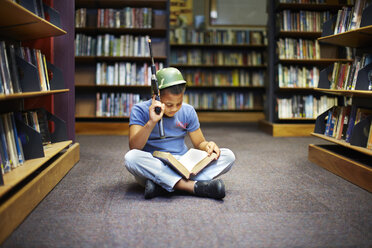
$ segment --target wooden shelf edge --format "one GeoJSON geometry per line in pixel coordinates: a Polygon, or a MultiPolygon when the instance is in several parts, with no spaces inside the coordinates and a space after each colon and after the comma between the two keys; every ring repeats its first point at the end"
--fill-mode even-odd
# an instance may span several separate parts
{"type": "Polygon", "coordinates": [[[315,88],[313,89],[320,92],[327,93],[337,95],[354,96],[360,96],[371,97],[372,95],[372,91],[356,90],[345,90],[327,89],[319,88],[315,88]]]}
{"type": "Polygon", "coordinates": [[[263,119],[259,121],[259,128],[264,132],[274,137],[293,137],[310,136],[313,131],[315,127],[315,124],[305,124],[277,123],[273,123],[263,119]]]}
{"type": "Polygon", "coordinates": [[[372,192],[372,168],[356,161],[350,159],[344,156],[316,145],[310,144],[308,151],[308,158],[310,162],[314,163],[331,172],[370,192],[372,192]]]}
{"type": "Polygon", "coordinates": [[[186,43],[182,44],[174,43],[170,43],[170,46],[175,47],[209,47],[228,48],[265,48],[268,46],[265,44],[214,44],[196,43],[186,43]]]}
{"type": "Polygon", "coordinates": [[[55,94],[69,92],[69,89],[62,89],[60,90],[55,90],[43,91],[27,92],[17,93],[6,95],[4,94],[0,94],[0,101],[9,100],[20,99],[33,97],[37,97],[42,96],[55,94]]]}
{"type": "Polygon", "coordinates": [[[2,14],[2,21],[3,26],[2,28],[3,32],[9,32],[6,36],[22,40],[25,39],[24,37],[20,37],[17,30],[27,25],[33,27],[37,32],[28,33],[30,34],[26,38],[28,40],[36,39],[55,36],[63,35],[67,33],[66,31],[56,26],[50,22],[38,16],[21,5],[17,3],[10,1],[4,1],[1,12],[2,14]],[[14,20],[19,20],[15,23],[14,20]],[[17,17],[21,16],[21,18],[17,17]],[[4,24],[4,20],[6,20],[4,24]]]}
{"type": "Polygon", "coordinates": [[[52,144],[45,147],[44,148],[45,157],[28,160],[26,160],[24,164],[18,167],[3,175],[4,181],[4,186],[0,186],[0,198],[4,195],[11,189],[17,185],[30,175],[40,167],[47,162],[61,151],[71,144],[72,142],[70,139],[69,141],[65,141],[52,144]]]}
{"type": "Polygon", "coordinates": [[[0,244],[7,238],[38,204],[57,184],[80,159],[80,147],[78,143],[75,143],[64,153],[45,169],[17,192],[0,206],[0,244]]]}
{"type": "Polygon", "coordinates": [[[128,135],[129,133],[129,123],[127,122],[84,122],[76,121],[75,124],[75,131],[76,135],[128,135]]]}
{"type": "Polygon", "coordinates": [[[265,117],[264,116],[263,112],[197,112],[198,117],[200,122],[203,123],[213,123],[218,123],[216,122],[223,123],[233,123],[242,122],[240,123],[249,122],[257,122],[261,119],[265,117]]]}
{"type": "Polygon", "coordinates": [[[352,145],[351,145],[343,140],[339,140],[331,137],[329,137],[323,134],[313,133],[311,133],[311,135],[322,139],[342,146],[348,148],[365,154],[368,155],[372,156],[372,150],[370,149],[365,148],[352,145]]]}

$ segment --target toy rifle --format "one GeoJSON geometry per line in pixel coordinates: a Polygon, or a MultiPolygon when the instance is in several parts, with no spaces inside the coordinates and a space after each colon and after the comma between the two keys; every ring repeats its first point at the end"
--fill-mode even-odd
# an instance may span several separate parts
{"type": "MultiPolygon", "coordinates": [[[[159,91],[158,86],[158,82],[156,76],[156,69],[153,56],[152,53],[151,39],[148,40],[150,54],[152,62],[151,69],[152,74],[151,79],[151,84],[152,96],[156,95],[155,96],[156,101],[160,101],[159,91]]],[[[162,139],[165,138],[163,123],[163,119],[160,119],[159,124],[158,122],[160,138],[162,139]]],[[[161,112],[161,108],[159,107],[155,107],[155,111],[158,116],[161,112]]]]}

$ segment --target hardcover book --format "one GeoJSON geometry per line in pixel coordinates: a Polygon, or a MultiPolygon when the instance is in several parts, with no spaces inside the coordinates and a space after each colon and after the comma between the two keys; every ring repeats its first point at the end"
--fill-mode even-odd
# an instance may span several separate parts
{"type": "Polygon", "coordinates": [[[175,170],[182,176],[187,179],[198,174],[204,168],[217,158],[217,154],[213,153],[209,156],[207,152],[192,148],[178,159],[175,158],[171,153],[158,151],[153,152],[153,156],[161,160],[165,163],[170,166],[175,170]]]}

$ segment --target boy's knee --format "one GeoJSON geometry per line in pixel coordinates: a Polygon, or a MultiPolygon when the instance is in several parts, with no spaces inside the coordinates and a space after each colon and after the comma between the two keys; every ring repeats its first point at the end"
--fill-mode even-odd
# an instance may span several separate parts
{"type": "Polygon", "coordinates": [[[221,148],[221,154],[224,158],[225,161],[230,164],[231,162],[232,164],[235,160],[235,156],[233,152],[229,149],[225,148],[221,148]]]}
{"type": "Polygon", "coordinates": [[[137,158],[138,160],[138,157],[137,150],[135,149],[131,150],[129,150],[125,155],[124,159],[124,163],[127,169],[129,169],[133,163],[136,159],[137,158]]]}

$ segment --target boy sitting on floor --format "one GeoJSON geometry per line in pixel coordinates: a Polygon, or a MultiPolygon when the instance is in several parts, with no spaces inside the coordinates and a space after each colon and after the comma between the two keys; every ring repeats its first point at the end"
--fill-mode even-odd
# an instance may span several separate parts
{"type": "Polygon", "coordinates": [[[151,99],[133,106],[130,116],[129,141],[130,150],[125,154],[125,165],[128,170],[145,189],[145,198],[148,199],[176,190],[185,191],[198,196],[220,199],[225,198],[225,187],[222,179],[214,179],[230,170],[235,160],[235,156],[231,150],[224,148],[219,148],[215,142],[211,141],[206,141],[200,128],[200,124],[195,109],[190,105],[182,102],[186,86],[186,82],[178,69],[170,67],[159,70],[156,74],[157,79],[159,83],[160,97],[160,101],[155,100],[155,96],[151,99]],[[208,154],[217,153],[217,159],[189,180],[183,178],[176,172],[151,154],[155,151],[164,151],[169,152],[177,158],[186,153],[188,149],[185,143],[185,137],[188,133],[194,148],[206,151],[208,154]],[[163,122],[165,138],[160,139],[158,123],[161,118],[163,118],[163,122]],[[156,114],[155,107],[161,107],[161,114],[156,114]]]}

